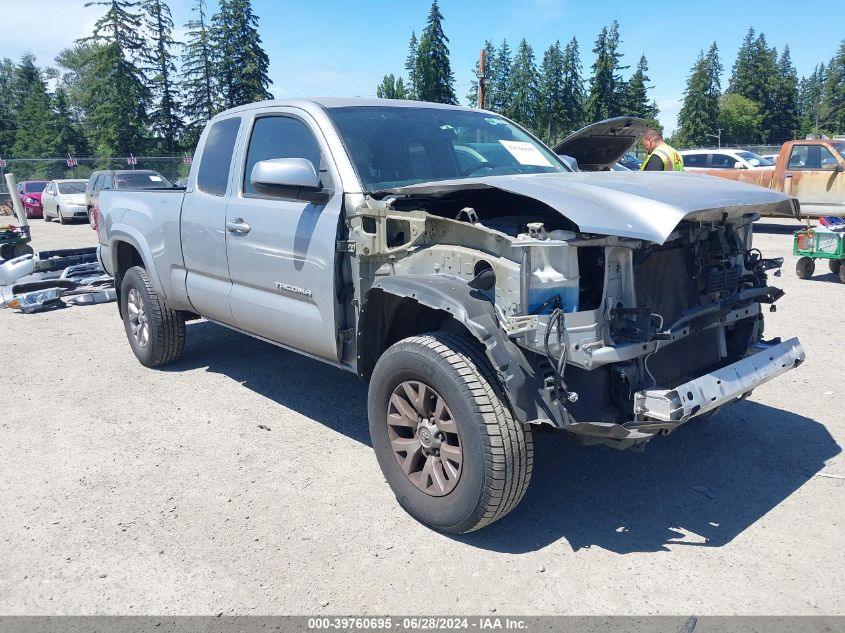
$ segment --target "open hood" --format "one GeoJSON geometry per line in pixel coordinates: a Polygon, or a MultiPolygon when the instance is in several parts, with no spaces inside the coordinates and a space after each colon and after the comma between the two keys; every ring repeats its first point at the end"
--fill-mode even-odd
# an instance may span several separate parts
{"type": "Polygon", "coordinates": [[[379,193],[412,197],[434,198],[471,190],[496,189],[534,199],[547,205],[575,223],[581,232],[641,239],[662,244],[683,219],[693,217],[702,220],[720,220],[724,214],[735,217],[748,213],[773,213],[779,215],[796,215],[793,200],[787,195],[759,187],[716,177],[680,172],[614,172],[584,173],[576,172],[482,177],[432,182],[393,189],[379,193]]]}
{"type": "Polygon", "coordinates": [[[645,120],[634,117],[617,117],[592,124],[575,132],[553,147],[555,154],[570,156],[578,161],[579,169],[586,171],[602,171],[619,161],[625,153],[635,146],[649,127],[645,120]]]}

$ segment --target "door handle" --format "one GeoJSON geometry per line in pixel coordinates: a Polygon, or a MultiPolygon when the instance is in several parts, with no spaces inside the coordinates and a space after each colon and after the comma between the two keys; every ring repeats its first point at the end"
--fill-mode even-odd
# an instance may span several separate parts
{"type": "Polygon", "coordinates": [[[235,234],[244,235],[250,232],[251,226],[247,223],[241,218],[237,218],[233,220],[226,223],[226,228],[228,232],[235,234]]]}

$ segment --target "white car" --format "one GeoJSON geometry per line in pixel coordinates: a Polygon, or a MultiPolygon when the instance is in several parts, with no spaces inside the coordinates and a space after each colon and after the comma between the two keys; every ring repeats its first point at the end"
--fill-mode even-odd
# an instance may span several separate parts
{"type": "Polygon", "coordinates": [[[752,152],[738,149],[701,149],[697,150],[686,150],[678,152],[683,158],[685,171],[690,171],[720,169],[742,169],[765,170],[774,168],[774,161],[767,159],[752,152]]]}
{"type": "Polygon", "coordinates": [[[87,219],[87,213],[85,203],[85,191],[88,179],[74,179],[72,180],[53,180],[45,188],[42,194],[43,219],[47,223],[56,217],[62,225],[73,219],[87,219]]]}

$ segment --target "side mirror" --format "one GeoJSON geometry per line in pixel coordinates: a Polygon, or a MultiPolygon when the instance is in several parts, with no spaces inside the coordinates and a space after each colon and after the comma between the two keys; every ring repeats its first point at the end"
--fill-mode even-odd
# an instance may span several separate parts
{"type": "Polygon", "coordinates": [[[558,156],[566,166],[574,172],[579,171],[577,159],[573,157],[568,155],[560,154],[558,156]]]}
{"type": "Polygon", "coordinates": [[[259,161],[253,166],[250,176],[250,181],[257,192],[265,195],[296,198],[307,200],[313,202],[324,202],[328,200],[329,192],[323,190],[319,176],[313,165],[309,160],[302,158],[278,158],[259,161]]]}
{"type": "Polygon", "coordinates": [[[736,163],[735,161],[734,168],[737,169],[746,169],[745,165],[738,161],[736,163]]]}
{"type": "Polygon", "coordinates": [[[842,165],[837,162],[829,162],[831,163],[826,163],[822,165],[822,170],[827,171],[839,172],[843,171],[842,165]]]}

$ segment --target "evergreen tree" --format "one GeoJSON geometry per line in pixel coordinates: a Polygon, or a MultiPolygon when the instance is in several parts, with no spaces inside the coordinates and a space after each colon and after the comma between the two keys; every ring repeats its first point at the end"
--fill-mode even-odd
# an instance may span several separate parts
{"type": "Polygon", "coordinates": [[[788,45],[784,48],[778,61],[774,99],[774,110],[772,120],[772,126],[769,138],[770,142],[779,143],[795,138],[800,126],[799,115],[798,79],[796,70],[791,61],[790,52],[788,45]]]}
{"type": "Polygon", "coordinates": [[[648,93],[649,88],[648,65],[645,55],[642,55],[639,61],[636,69],[630,80],[626,83],[623,104],[624,114],[641,118],[655,122],[658,112],[655,102],[649,100],[648,93]]]}
{"type": "Polygon", "coordinates": [[[776,96],[778,82],[777,59],[777,49],[768,47],[765,35],[761,32],[755,39],[753,27],[748,32],[738,53],[727,92],[744,96],[755,102],[759,107],[762,114],[762,132],[763,142],[767,142],[774,128],[777,115],[776,96]]]}
{"type": "Polygon", "coordinates": [[[618,22],[614,20],[610,28],[604,27],[598,36],[594,50],[596,60],[592,67],[593,73],[590,80],[590,89],[586,105],[588,121],[595,122],[622,114],[622,100],[624,88],[624,83],[619,72],[626,67],[620,65],[621,55],[618,51],[620,40],[618,22]]]}
{"type": "Polygon", "coordinates": [[[397,79],[393,74],[385,75],[381,83],[376,90],[376,94],[378,98],[391,99],[407,99],[407,94],[403,79],[400,75],[397,79]]]}
{"type": "Polygon", "coordinates": [[[82,96],[86,119],[86,128],[96,153],[101,156],[125,156],[131,152],[138,153],[145,151],[148,134],[148,109],[150,94],[142,73],[135,61],[145,46],[140,36],[141,19],[136,11],[138,2],[133,0],[98,0],[85,4],[108,7],[106,13],[95,23],[93,35],[81,41],[96,44],[85,49],[78,60],[82,65],[79,71],[86,75],[86,94],[82,96]]]}
{"type": "Polygon", "coordinates": [[[826,65],[822,63],[817,65],[810,77],[801,79],[799,94],[800,122],[799,137],[804,137],[809,134],[819,134],[822,105],[827,73],[826,65]]]}
{"type": "Polygon", "coordinates": [[[563,50],[562,71],[562,109],[560,125],[560,129],[565,135],[578,129],[582,126],[584,119],[585,95],[578,41],[573,37],[563,50]]]}
{"type": "Polygon", "coordinates": [[[755,91],[756,87],[756,80],[754,73],[755,29],[749,28],[737,53],[737,57],[732,68],[732,73],[726,92],[742,94],[746,95],[755,91]]]}
{"type": "Polygon", "coordinates": [[[831,134],[838,134],[845,133],[845,40],[843,40],[836,54],[827,67],[827,74],[824,86],[822,115],[824,128],[831,134]]]}
{"type": "Polygon", "coordinates": [[[52,156],[81,155],[87,154],[89,150],[88,145],[80,124],[75,118],[70,105],[66,90],[59,84],[51,100],[51,110],[50,127],[51,135],[49,139],[49,152],[52,156]]]}
{"type": "Polygon", "coordinates": [[[418,41],[414,30],[412,33],[409,43],[409,50],[406,58],[405,65],[408,81],[406,88],[406,94],[408,99],[417,99],[418,89],[417,61],[418,57],[418,41]]]}
{"type": "Polygon", "coordinates": [[[215,113],[215,101],[213,69],[213,54],[208,16],[204,0],[196,0],[192,9],[196,17],[185,24],[187,40],[183,45],[182,64],[182,89],[184,96],[183,111],[186,118],[186,146],[190,148],[194,147],[205,124],[215,113]]]}
{"type": "Polygon", "coordinates": [[[212,17],[212,46],[216,53],[215,66],[215,74],[219,81],[219,89],[221,104],[223,109],[272,98],[272,94],[268,90],[271,81],[268,76],[269,58],[261,46],[261,39],[258,32],[258,18],[253,12],[250,0],[220,0],[219,12],[212,17]]]}
{"type": "MultiPolygon", "coordinates": [[[[15,115],[15,110],[9,98],[0,98],[0,157],[8,156],[14,143],[16,126],[15,115]]],[[[15,64],[10,58],[3,58],[0,62],[0,95],[11,95],[13,88],[15,77],[15,64]]]]}
{"type": "Polygon", "coordinates": [[[533,49],[523,38],[515,55],[511,69],[511,98],[503,113],[510,118],[531,130],[537,130],[539,98],[538,76],[533,49]]]}
{"type": "Polygon", "coordinates": [[[563,52],[560,46],[561,42],[557,41],[545,51],[540,70],[540,101],[538,121],[540,128],[540,135],[548,144],[553,144],[562,138],[561,129],[561,124],[565,117],[564,106],[563,61],[563,52]]]}
{"type": "MultiPolygon", "coordinates": [[[[484,109],[493,109],[493,86],[495,78],[494,72],[496,51],[494,45],[490,40],[486,40],[484,45],[485,55],[485,71],[484,78],[486,87],[484,109]]],[[[467,95],[468,106],[475,107],[478,105],[478,82],[479,62],[476,61],[472,75],[475,79],[472,83],[467,95]]]]}
{"type": "Polygon", "coordinates": [[[510,48],[506,40],[503,40],[495,55],[494,59],[491,63],[491,70],[493,77],[493,81],[490,89],[492,101],[491,106],[492,110],[500,113],[503,112],[510,100],[511,94],[511,69],[512,61],[510,48]]]}
{"type": "Polygon", "coordinates": [[[170,8],[164,0],[143,0],[144,24],[152,46],[144,50],[143,59],[146,64],[145,70],[149,77],[149,87],[155,101],[150,120],[152,133],[160,139],[161,150],[173,155],[178,149],[178,139],[182,130],[182,124],[175,80],[176,70],[172,48],[175,43],[172,37],[173,23],[170,8]]]}
{"type": "Polygon", "coordinates": [[[443,30],[442,23],[444,18],[439,8],[438,0],[433,0],[427,20],[427,24],[420,39],[416,64],[417,86],[415,92],[418,99],[425,101],[452,104],[458,104],[454,89],[454,78],[450,65],[448,44],[449,40],[443,30]]]}
{"type": "Polygon", "coordinates": [[[719,59],[717,46],[714,41],[706,55],[701,51],[688,78],[684,96],[684,101],[678,117],[679,128],[676,134],[677,142],[685,146],[703,146],[711,143],[711,135],[717,134],[719,110],[721,64],[719,59]]]}
{"type": "Polygon", "coordinates": [[[25,54],[16,69],[12,95],[16,116],[16,130],[11,152],[17,157],[40,157],[49,155],[52,118],[50,99],[44,79],[40,70],[35,64],[35,58],[30,54],[25,54]]]}

